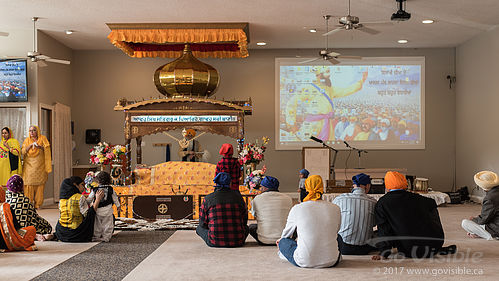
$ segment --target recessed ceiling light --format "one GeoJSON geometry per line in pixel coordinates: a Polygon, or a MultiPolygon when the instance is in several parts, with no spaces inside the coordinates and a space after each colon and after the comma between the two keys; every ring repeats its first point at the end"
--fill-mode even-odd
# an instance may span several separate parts
{"type": "Polygon", "coordinates": [[[317,31],[316,29],[310,29],[309,32],[314,33],[318,32],[317,31]]]}
{"type": "Polygon", "coordinates": [[[434,23],[434,20],[430,19],[429,19],[422,20],[422,23],[425,24],[430,24],[434,23]]]}
{"type": "Polygon", "coordinates": [[[65,32],[68,36],[69,35],[73,33],[75,32],[72,30],[65,30],[65,32]]]}
{"type": "Polygon", "coordinates": [[[262,41],[260,42],[255,43],[259,46],[264,46],[268,43],[262,41]]]}
{"type": "Polygon", "coordinates": [[[408,43],[408,40],[404,39],[399,39],[401,40],[396,41],[401,44],[405,44],[408,43]]]}

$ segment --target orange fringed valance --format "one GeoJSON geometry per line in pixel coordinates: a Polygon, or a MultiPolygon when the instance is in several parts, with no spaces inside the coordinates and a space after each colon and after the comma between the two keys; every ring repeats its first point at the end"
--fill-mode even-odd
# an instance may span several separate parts
{"type": "Polygon", "coordinates": [[[192,52],[195,57],[202,58],[243,58],[248,56],[247,44],[248,44],[246,33],[241,29],[208,29],[192,28],[178,29],[113,29],[108,36],[110,42],[131,57],[141,58],[148,57],[153,57],[176,58],[182,55],[183,48],[179,50],[178,46],[182,46],[186,43],[192,43],[192,52]]]}

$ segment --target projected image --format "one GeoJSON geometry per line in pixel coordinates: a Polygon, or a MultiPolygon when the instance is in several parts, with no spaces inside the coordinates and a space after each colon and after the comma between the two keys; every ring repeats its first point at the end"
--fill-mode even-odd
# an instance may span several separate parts
{"type": "Polygon", "coordinates": [[[279,142],[280,148],[305,146],[310,144],[310,137],[314,136],[329,144],[341,144],[345,141],[363,148],[404,148],[416,147],[422,142],[421,109],[421,65],[345,65],[310,66],[292,65],[281,65],[279,69],[279,104],[280,108],[279,123],[279,142]]]}
{"type": "Polygon", "coordinates": [[[26,84],[26,61],[0,61],[0,102],[21,101],[27,101],[26,84]]]}

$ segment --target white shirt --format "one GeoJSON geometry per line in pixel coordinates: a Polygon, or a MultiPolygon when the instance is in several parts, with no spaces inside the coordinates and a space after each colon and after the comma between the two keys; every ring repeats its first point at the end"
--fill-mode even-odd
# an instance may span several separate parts
{"type": "Polygon", "coordinates": [[[266,244],[274,244],[279,239],[286,224],[286,220],[289,212],[292,206],[292,199],[290,196],[274,191],[268,191],[256,196],[252,202],[252,206],[251,213],[256,217],[258,228],[257,227],[258,240],[266,244]]]}
{"type": "Polygon", "coordinates": [[[319,200],[317,201],[307,201],[294,206],[289,213],[286,226],[281,235],[282,238],[291,238],[295,230],[297,231],[297,247],[294,253],[294,259],[297,265],[301,267],[313,267],[317,268],[333,266],[337,262],[339,254],[337,239],[337,235],[341,222],[340,208],[336,205],[326,201],[319,200]]]}

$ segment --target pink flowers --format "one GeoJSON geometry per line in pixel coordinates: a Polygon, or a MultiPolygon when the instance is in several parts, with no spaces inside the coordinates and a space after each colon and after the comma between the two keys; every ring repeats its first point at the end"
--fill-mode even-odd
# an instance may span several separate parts
{"type": "Polygon", "coordinates": [[[259,146],[258,141],[255,141],[255,143],[248,143],[244,144],[243,148],[240,152],[239,155],[239,159],[241,163],[242,164],[246,164],[255,163],[257,164],[264,160],[264,153],[266,149],[266,144],[268,143],[269,139],[268,137],[264,137],[262,138],[263,144],[259,146]]]}
{"type": "Polygon", "coordinates": [[[105,142],[100,142],[100,143],[90,150],[90,163],[92,164],[101,165],[105,165],[109,164],[112,159],[114,159],[115,156],[112,151],[112,146],[105,142]]]}

